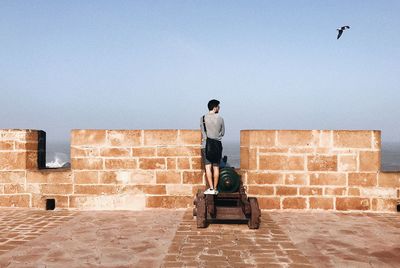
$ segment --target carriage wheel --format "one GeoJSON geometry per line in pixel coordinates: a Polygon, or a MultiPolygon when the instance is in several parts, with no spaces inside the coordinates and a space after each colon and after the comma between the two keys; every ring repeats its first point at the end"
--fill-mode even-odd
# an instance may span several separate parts
{"type": "Polygon", "coordinates": [[[258,202],[256,198],[252,197],[250,197],[249,200],[251,211],[250,220],[249,218],[248,225],[250,229],[258,229],[260,224],[260,220],[261,212],[259,208],[258,202]]]}
{"type": "Polygon", "coordinates": [[[196,213],[197,227],[200,228],[205,228],[207,224],[206,220],[207,218],[206,200],[205,197],[204,193],[198,193],[197,197],[196,206],[196,213]]]}

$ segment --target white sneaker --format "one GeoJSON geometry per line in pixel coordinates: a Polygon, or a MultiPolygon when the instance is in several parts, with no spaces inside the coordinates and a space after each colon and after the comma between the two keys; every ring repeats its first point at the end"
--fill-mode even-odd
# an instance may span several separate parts
{"type": "Polygon", "coordinates": [[[219,191],[218,190],[214,190],[214,195],[218,195],[219,191]]]}
{"type": "Polygon", "coordinates": [[[210,188],[208,189],[204,192],[204,194],[209,195],[213,195],[214,194],[214,190],[210,188]]]}

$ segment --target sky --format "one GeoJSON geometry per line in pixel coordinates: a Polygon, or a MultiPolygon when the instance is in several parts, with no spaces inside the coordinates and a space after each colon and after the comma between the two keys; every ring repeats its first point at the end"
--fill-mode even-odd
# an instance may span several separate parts
{"type": "Polygon", "coordinates": [[[69,142],[70,129],[199,129],[201,115],[207,112],[207,102],[211,99],[221,100],[221,111],[226,127],[226,141],[239,141],[240,129],[375,129],[382,130],[383,142],[400,142],[400,128],[398,112],[400,97],[400,1],[303,1],[88,1],[17,1],[0,0],[0,128],[40,129],[46,131],[48,142],[69,142]],[[344,25],[352,27],[337,40],[337,28],[344,25]]]}

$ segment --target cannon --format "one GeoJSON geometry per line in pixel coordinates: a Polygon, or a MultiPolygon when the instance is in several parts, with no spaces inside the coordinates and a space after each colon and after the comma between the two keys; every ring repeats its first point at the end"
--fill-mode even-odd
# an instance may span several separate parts
{"type": "Polygon", "coordinates": [[[228,222],[247,222],[249,229],[259,229],[261,212],[260,210],[257,199],[253,197],[247,197],[240,175],[236,172],[234,168],[226,167],[221,169],[217,188],[220,194],[216,195],[205,195],[202,190],[198,190],[194,200],[193,216],[196,216],[197,226],[199,228],[203,228],[207,227],[209,223],[221,221],[228,222]]]}

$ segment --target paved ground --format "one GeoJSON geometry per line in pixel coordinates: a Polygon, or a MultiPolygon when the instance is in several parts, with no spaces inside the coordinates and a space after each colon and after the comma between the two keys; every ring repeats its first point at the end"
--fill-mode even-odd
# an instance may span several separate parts
{"type": "Polygon", "coordinates": [[[248,230],[247,225],[233,224],[211,224],[207,229],[197,229],[190,211],[152,210],[139,212],[123,211],[86,212],[23,210],[19,209],[0,209],[0,267],[185,267],[400,267],[400,214],[385,214],[314,212],[263,212],[260,230],[248,230]]]}

